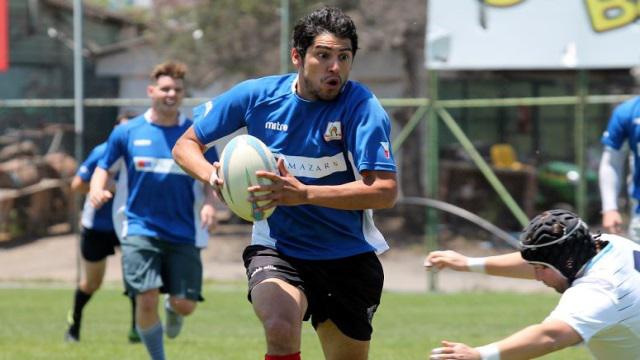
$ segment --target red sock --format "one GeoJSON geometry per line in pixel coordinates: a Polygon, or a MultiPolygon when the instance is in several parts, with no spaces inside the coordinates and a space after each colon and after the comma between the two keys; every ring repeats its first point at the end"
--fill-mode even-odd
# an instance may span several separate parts
{"type": "Polygon", "coordinates": [[[295,353],[286,355],[273,355],[265,354],[265,360],[301,360],[301,356],[299,351],[295,353]]]}

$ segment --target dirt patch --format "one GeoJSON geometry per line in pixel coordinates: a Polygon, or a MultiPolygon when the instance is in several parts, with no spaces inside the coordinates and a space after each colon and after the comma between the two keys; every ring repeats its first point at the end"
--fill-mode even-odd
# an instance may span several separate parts
{"type": "MultiPolygon", "coordinates": [[[[510,279],[467,273],[460,273],[446,270],[436,273],[426,272],[422,265],[425,253],[421,245],[401,246],[393,246],[396,241],[389,239],[393,248],[380,256],[385,270],[385,289],[389,291],[422,292],[436,288],[442,292],[479,291],[508,291],[531,292],[549,291],[542,285],[534,281],[510,279]]],[[[77,277],[78,236],[71,234],[42,238],[17,247],[0,250],[0,284],[9,285],[36,281],[74,283],[77,277]]],[[[208,247],[202,253],[205,279],[217,281],[233,281],[244,282],[246,278],[241,258],[242,251],[249,242],[251,226],[244,224],[223,224],[211,239],[208,247]]],[[[469,246],[470,242],[458,238],[448,243],[451,248],[472,255],[481,255],[493,252],[480,246],[469,246]]],[[[120,253],[108,258],[107,272],[104,281],[119,283],[121,279],[120,253]]]]}

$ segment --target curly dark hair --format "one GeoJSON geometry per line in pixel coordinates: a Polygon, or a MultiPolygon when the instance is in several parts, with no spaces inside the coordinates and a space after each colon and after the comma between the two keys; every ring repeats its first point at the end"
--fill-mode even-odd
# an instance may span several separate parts
{"type": "Polygon", "coordinates": [[[334,35],[339,38],[347,38],[351,40],[352,52],[354,57],[358,47],[358,38],[355,26],[351,18],[340,9],[335,7],[322,7],[301,18],[295,25],[293,33],[293,46],[304,60],[307,49],[312,45],[315,37],[326,32],[334,35]]]}
{"type": "Polygon", "coordinates": [[[596,242],[598,237],[590,234],[588,226],[575,214],[567,210],[557,209],[546,211],[534,218],[523,231],[521,235],[521,255],[527,262],[540,263],[551,266],[559,271],[568,279],[570,284],[575,280],[577,274],[582,268],[597,252],[596,242]]]}

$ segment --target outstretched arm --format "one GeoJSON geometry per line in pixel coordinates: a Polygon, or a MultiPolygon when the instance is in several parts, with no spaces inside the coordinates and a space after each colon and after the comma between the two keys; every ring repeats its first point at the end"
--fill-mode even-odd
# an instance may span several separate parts
{"type": "Polygon", "coordinates": [[[451,250],[444,251],[434,251],[428,254],[424,261],[427,268],[434,267],[438,269],[448,268],[458,271],[470,271],[484,273],[492,275],[528,279],[535,279],[534,268],[525,261],[518,252],[479,258],[468,257],[451,250]]]}
{"type": "Polygon", "coordinates": [[[432,350],[429,359],[433,360],[450,359],[474,360],[489,359],[511,360],[535,358],[582,342],[582,337],[570,326],[561,320],[551,320],[525,328],[500,341],[484,346],[473,348],[465,344],[447,341],[442,341],[443,346],[432,350]]]}

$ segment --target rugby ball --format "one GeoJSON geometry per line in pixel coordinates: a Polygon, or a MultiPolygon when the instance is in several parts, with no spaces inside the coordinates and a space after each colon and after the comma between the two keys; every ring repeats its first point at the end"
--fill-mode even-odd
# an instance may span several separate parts
{"type": "MultiPolygon", "coordinates": [[[[272,214],[275,208],[264,211],[256,211],[256,204],[247,200],[251,194],[246,189],[259,184],[264,185],[271,183],[270,179],[258,178],[255,173],[260,170],[277,173],[276,161],[268,147],[259,139],[253,136],[244,134],[232,138],[224,148],[220,158],[220,167],[218,175],[224,181],[221,191],[224,200],[231,211],[241,218],[251,222],[263,220],[272,214]]],[[[257,202],[260,207],[269,202],[257,202]]]]}

